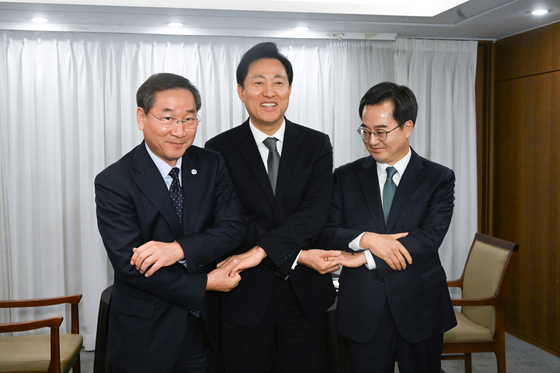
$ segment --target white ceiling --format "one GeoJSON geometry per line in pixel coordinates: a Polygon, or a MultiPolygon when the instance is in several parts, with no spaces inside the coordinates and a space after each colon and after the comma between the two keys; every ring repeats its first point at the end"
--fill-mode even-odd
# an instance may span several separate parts
{"type": "Polygon", "coordinates": [[[359,39],[391,39],[396,36],[422,38],[494,40],[560,21],[560,0],[434,0],[430,6],[427,1],[409,0],[376,1],[372,0],[308,0],[304,1],[286,0],[102,0],[51,0],[30,2],[0,1],[0,30],[33,30],[89,32],[201,35],[359,39]],[[529,12],[536,8],[544,8],[550,11],[547,15],[536,17],[529,12]],[[49,22],[41,24],[32,23],[30,19],[38,16],[48,18],[49,22]],[[166,25],[171,22],[182,22],[184,26],[174,30],[166,25]],[[310,30],[298,33],[292,29],[297,26],[307,26],[310,30]],[[409,16],[413,12],[421,15],[409,16]]]}

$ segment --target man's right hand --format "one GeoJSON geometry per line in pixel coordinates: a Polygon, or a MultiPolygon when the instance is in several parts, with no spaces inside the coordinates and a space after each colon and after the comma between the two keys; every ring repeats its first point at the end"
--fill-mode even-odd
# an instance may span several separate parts
{"type": "Polygon", "coordinates": [[[206,291],[213,291],[228,292],[238,285],[239,281],[241,280],[241,276],[237,272],[233,272],[233,275],[229,275],[238,263],[238,260],[233,260],[227,264],[217,268],[210,272],[207,276],[207,280],[206,291]]]}
{"type": "Polygon", "coordinates": [[[412,265],[412,259],[409,253],[403,245],[397,239],[407,236],[409,233],[402,233],[386,235],[367,232],[361,237],[359,245],[362,248],[370,250],[373,255],[383,260],[394,270],[401,270],[406,269],[407,263],[412,265]]]}

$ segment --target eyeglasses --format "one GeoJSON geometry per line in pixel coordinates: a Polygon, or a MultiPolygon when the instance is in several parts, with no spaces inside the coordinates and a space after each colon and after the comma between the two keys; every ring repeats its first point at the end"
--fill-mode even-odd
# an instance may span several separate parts
{"type": "Polygon", "coordinates": [[[168,116],[160,118],[156,116],[150,112],[147,112],[150,114],[161,122],[162,127],[167,129],[171,129],[177,124],[183,125],[188,129],[192,129],[197,128],[198,124],[202,121],[201,117],[198,115],[195,117],[188,117],[182,120],[175,117],[168,116]]]}
{"type": "Polygon", "coordinates": [[[384,141],[387,139],[388,133],[389,133],[402,126],[399,125],[391,130],[390,131],[386,131],[382,129],[375,129],[373,132],[368,129],[362,124],[357,130],[358,133],[362,139],[362,140],[367,141],[368,141],[373,133],[374,137],[380,141],[384,141]]]}

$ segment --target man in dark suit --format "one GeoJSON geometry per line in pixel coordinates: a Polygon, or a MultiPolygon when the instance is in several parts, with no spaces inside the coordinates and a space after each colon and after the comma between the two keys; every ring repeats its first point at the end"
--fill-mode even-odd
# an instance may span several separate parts
{"type": "Polygon", "coordinates": [[[351,251],[339,257],[338,262],[344,265],[340,276],[336,320],[338,333],[349,339],[351,361],[355,372],[393,372],[396,359],[401,373],[439,373],[444,332],[457,324],[455,319],[446,283],[446,276],[438,255],[438,250],[450,224],[454,202],[454,174],[452,170],[421,157],[409,147],[409,138],[415,123],[418,105],[414,94],[407,87],[385,82],[372,87],[361,100],[359,110],[362,124],[358,130],[370,155],[338,168],[335,172],[334,190],[327,224],[315,241],[318,247],[351,251]]]}
{"type": "Polygon", "coordinates": [[[281,54],[274,43],[260,43],[244,54],[237,69],[238,93],[250,116],[246,122],[209,140],[205,147],[219,151],[223,155],[240,199],[246,220],[246,232],[237,254],[219,265],[229,265],[234,260],[239,261],[232,275],[242,271],[242,282],[224,297],[224,342],[227,373],[237,372],[246,373],[270,372],[274,362],[274,349],[278,348],[283,372],[324,372],[325,358],[325,333],[326,310],[334,303],[335,293],[330,273],[339,267],[326,260],[327,254],[334,258],[338,253],[329,253],[322,250],[310,250],[310,241],[325,223],[332,189],[332,148],[327,135],[296,124],[284,118],[292,86],[293,70],[290,62],[281,54]]]}
{"type": "Polygon", "coordinates": [[[137,123],[144,136],[142,143],[98,175],[95,181],[98,226],[114,272],[114,284],[109,318],[108,357],[115,372],[213,372],[217,370],[216,353],[221,333],[221,292],[231,290],[241,278],[229,275],[232,267],[216,269],[215,264],[240,243],[244,232],[242,217],[233,186],[223,159],[218,153],[193,146],[199,118],[197,113],[201,106],[200,94],[191,82],[177,74],[153,74],[137,91],[137,123]]]}

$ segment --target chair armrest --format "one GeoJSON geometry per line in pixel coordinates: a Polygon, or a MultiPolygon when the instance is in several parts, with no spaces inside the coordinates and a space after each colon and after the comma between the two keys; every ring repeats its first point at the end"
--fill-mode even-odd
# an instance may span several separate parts
{"type": "Polygon", "coordinates": [[[49,306],[63,304],[71,304],[71,334],[79,334],[79,328],[78,305],[82,297],[81,293],[76,295],[64,296],[48,298],[21,300],[0,300],[0,308],[15,308],[36,307],[49,306]]]}
{"type": "Polygon", "coordinates": [[[20,300],[0,300],[0,308],[33,307],[46,306],[62,304],[68,303],[73,305],[77,305],[81,299],[83,295],[79,294],[77,295],[65,296],[49,298],[34,299],[20,300]]]}
{"type": "Polygon", "coordinates": [[[494,306],[497,302],[497,298],[495,297],[490,297],[486,298],[471,298],[467,299],[463,298],[459,298],[451,299],[453,307],[454,306],[485,306],[490,305],[494,306]]]}
{"type": "Polygon", "coordinates": [[[59,329],[57,328],[62,324],[63,317],[53,317],[53,318],[21,322],[7,323],[0,324],[0,333],[20,332],[38,329],[46,327],[59,329]]]}
{"type": "Polygon", "coordinates": [[[462,289],[463,281],[462,279],[457,279],[455,280],[447,281],[447,286],[450,287],[457,287],[462,289]]]}

